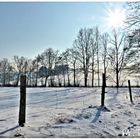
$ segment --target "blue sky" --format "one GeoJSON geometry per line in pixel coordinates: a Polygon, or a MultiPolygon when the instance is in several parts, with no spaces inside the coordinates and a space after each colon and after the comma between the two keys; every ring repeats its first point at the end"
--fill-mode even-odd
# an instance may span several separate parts
{"type": "Polygon", "coordinates": [[[69,3],[63,2],[56,2],[48,3],[50,2],[36,3],[35,2],[29,3],[30,2],[24,3],[4,3],[0,2],[0,59],[5,57],[11,59],[14,55],[25,56],[25,57],[34,58],[38,54],[39,54],[49,47],[62,51],[69,47],[73,47],[72,46],[73,41],[77,35],[79,29],[85,27],[91,27],[98,26],[103,31],[105,28],[105,24],[103,18],[106,17],[106,10],[111,8],[112,9],[115,7],[121,7],[123,3],[99,2],[100,3],[94,2],[89,2],[85,3],[73,2],[69,3]]]}

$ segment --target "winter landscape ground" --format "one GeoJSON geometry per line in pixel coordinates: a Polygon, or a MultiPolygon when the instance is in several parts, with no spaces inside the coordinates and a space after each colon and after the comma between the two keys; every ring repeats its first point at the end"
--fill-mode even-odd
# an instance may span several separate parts
{"type": "Polygon", "coordinates": [[[4,87],[0,89],[0,137],[10,137],[41,138],[48,137],[53,138],[57,137],[58,138],[63,137],[67,138],[80,137],[78,138],[86,137],[84,138],[91,137],[95,138],[100,137],[140,137],[140,88],[134,88],[132,89],[134,104],[131,104],[129,98],[129,93],[127,88],[118,88],[118,92],[116,88],[106,88],[105,108],[100,108],[100,102],[101,88],[27,88],[27,111],[26,122],[25,127],[19,127],[18,124],[19,97],[19,88],[4,88],[4,87]]]}

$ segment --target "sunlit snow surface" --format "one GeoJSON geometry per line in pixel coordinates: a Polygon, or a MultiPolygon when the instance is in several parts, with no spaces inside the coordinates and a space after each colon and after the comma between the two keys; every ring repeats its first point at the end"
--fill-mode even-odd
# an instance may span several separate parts
{"type": "Polygon", "coordinates": [[[51,137],[51,138],[58,137],[66,137],[64,138],[72,137],[80,137],[78,138],[87,137],[95,137],[93,138],[102,137],[140,137],[140,88],[133,88],[132,91],[134,103],[135,104],[131,104],[129,98],[129,93],[127,88],[120,88],[117,92],[117,88],[106,88],[106,95],[105,104],[106,108],[100,108],[101,88],[27,88],[27,111],[26,122],[25,127],[19,127],[18,124],[19,100],[19,88],[0,88],[0,137],[29,137],[34,138],[51,137]]]}

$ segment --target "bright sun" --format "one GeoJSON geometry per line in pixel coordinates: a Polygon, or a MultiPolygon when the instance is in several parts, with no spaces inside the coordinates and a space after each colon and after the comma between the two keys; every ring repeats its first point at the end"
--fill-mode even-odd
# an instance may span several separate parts
{"type": "Polygon", "coordinates": [[[125,10],[121,9],[115,9],[113,10],[108,10],[107,13],[106,21],[107,19],[106,23],[107,21],[107,26],[113,28],[118,28],[123,26],[124,24],[124,22],[126,18],[125,10]]]}

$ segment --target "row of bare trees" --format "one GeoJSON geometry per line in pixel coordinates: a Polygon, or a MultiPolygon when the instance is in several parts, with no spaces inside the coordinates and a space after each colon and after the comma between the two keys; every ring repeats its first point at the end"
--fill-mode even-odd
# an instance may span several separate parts
{"type": "Polygon", "coordinates": [[[98,27],[92,28],[81,28],[78,33],[78,34],[73,43],[73,48],[68,48],[63,52],[61,53],[57,50],[50,48],[47,49],[42,53],[37,56],[32,60],[24,57],[14,56],[12,63],[6,58],[0,60],[0,82],[2,86],[11,86],[9,85],[18,86],[19,84],[19,78],[21,74],[26,74],[27,78],[27,85],[30,86],[77,86],[81,85],[85,86],[100,86],[100,84],[102,73],[105,73],[107,82],[106,85],[113,85],[113,82],[118,87],[123,85],[126,79],[130,74],[134,74],[139,72],[140,64],[139,58],[140,38],[140,29],[137,27],[140,23],[139,19],[140,15],[139,14],[140,6],[139,2],[132,3],[128,1],[127,5],[129,10],[127,20],[128,26],[126,30],[113,29],[111,33],[101,33],[98,27]]]}
{"type": "Polygon", "coordinates": [[[67,49],[63,52],[59,54],[58,50],[54,50],[51,48],[46,49],[42,54],[40,54],[33,60],[23,57],[14,56],[13,62],[10,62],[5,58],[0,61],[1,86],[11,85],[18,86],[19,84],[19,77],[22,73],[27,75],[27,85],[30,86],[77,86],[82,83],[85,87],[90,85],[91,86],[100,86],[100,78],[102,73],[105,73],[108,81],[116,83],[116,86],[119,87],[121,78],[125,81],[124,75],[126,71],[128,76],[130,68],[132,69],[131,64],[134,64],[134,61],[136,61],[136,57],[138,53],[133,45],[132,45],[130,36],[124,34],[119,31],[113,30],[111,36],[107,33],[101,34],[98,28],[84,28],[80,29],[78,34],[76,38],[73,43],[73,47],[67,49]],[[80,81],[82,78],[83,75],[83,81],[80,81]]]}
{"type": "Polygon", "coordinates": [[[101,35],[98,29],[99,28],[91,29],[87,29],[85,28],[80,30],[76,40],[75,39],[74,45],[76,52],[77,50],[78,56],[77,54],[78,59],[81,64],[81,69],[83,70],[84,76],[84,82],[86,87],[87,85],[87,81],[88,75],[91,68],[92,78],[92,86],[94,86],[94,76],[96,72],[97,76],[98,86],[100,86],[100,77],[102,72],[105,73],[106,77],[111,80],[115,82],[117,87],[119,87],[119,85],[121,78],[124,78],[121,80],[125,80],[124,76],[122,77],[122,72],[125,75],[123,71],[127,72],[127,76],[129,75],[129,71],[128,67],[135,61],[136,57],[139,53],[139,52],[135,50],[134,46],[132,45],[131,44],[129,36],[119,31],[114,29],[110,35],[107,33],[101,35]]]}

